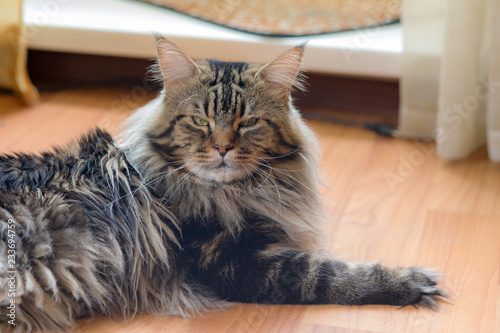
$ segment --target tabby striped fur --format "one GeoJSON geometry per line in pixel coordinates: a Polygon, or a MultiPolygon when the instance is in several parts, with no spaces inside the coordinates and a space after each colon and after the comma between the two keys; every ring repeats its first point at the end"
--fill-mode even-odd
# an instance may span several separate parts
{"type": "Polygon", "coordinates": [[[75,319],[100,314],[125,319],[139,313],[187,315],[194,312],[228,306],[227,301],[272,304],[376,304],[436,306],[435,299],[446,295],[436,287],[436,275],[418,268],[388,268],[383,266],[346,263],[326,257],[313,250],[321,238],[321,207],[317,188],[319,180],[318,164],[319,146],[314,136],[290,101],[290,89],[301,87],[299,68],[303,47],[293,48],[266,65],[189,59],[170,41],[158,38],[158,68],[165,87],[156,99],[138,110],[129,118],[127,127],[117,144],[107,133],[97,129],[67,147],[39,155],[0,156],[0,331],[66,330],[72,327],[75,319]],[[16,305],[16,326],[10,325],[8,304],[16,305]],[[11,271],[15,271],[15,296],[10,295],[11,271]],[[10,245],[15,247],[15,260],[10,260],[10,245]]]}

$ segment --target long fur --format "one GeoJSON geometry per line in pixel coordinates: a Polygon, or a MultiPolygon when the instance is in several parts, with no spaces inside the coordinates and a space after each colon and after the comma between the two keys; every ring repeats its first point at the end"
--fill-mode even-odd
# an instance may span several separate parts
{"type": "Polygon", "coordinates": [[[182,315],[217,306],[207,293],[206,298],[196,298],[191,295],[204,292],[184,283],[182,272],[175,271],[177,267],[174,249],[179,247],[178,227],[172,214],[153,198],[137,172],[129,163],[108,134],[98,130],[85,137],[75,146],[57,150],[55,156],[48,153],[41,157],[29,155],[7,156],[1,158],[0,225],[0,253],[5,254],[0,257],[0,305],[3,309],[15,298],[16,312],[16,326],[7,325],[9,317],[0,317],[2,332],[9,328],[15,328],[17,332],[47,329],[59,330],[72,327],[74,319],[99,313],[114,317],[128,318],[138,312],[162,314],[169,313],[182,315]],[[10,238],[15,240],[15,269],[10,269],[7,253],[10,238]],[[14,298],[8,296],[9,291],[7,279],[15,273],[14,298]],[[38,174],[24,177],[23,170],[32,167],[38,174]],[[14,228],[9,228],[9,221],[15,221],[14,228]],[[15,237],[10,237],[9,230],[15,230],[15,237]]]}
{"type": "Polygon", "coordinates": [[[316,138],[291,103],[290,90],[300,86],[300,63],[303,47],[292,49],[265,65],[204,60],[193,61],[171,43],[158,38],[159,69],[166,86],[158,97],[132,114],[117,144],[107,132],[96,129],[64,148],[37,155],[18,154],[0,157],[0,332],[16,332],[70,329],[76,319],[101,314],[125,320],[139,313],[185,315],[228,306],[232,301],[271,304],[370,304],[417,305],[435,308],[437,298],[447,296],[436,285],[438,276],[418,268],[390,268],[379,265],[352,264],[326,257],[314,251],[322,237],[321,202],[317,189],[319,181],[319,147],[316,138]]]}

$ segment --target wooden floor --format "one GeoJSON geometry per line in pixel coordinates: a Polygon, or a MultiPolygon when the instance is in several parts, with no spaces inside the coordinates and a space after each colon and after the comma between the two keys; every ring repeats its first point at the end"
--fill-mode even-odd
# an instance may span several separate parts
{"type": "MultiPolygon", "coordinates": [[[[435,268],[444,275],[441,286],[453,298],[451,303],[440,302],[440,312],[421,309],[380,306],[347,307],[343,306],[276,306],[238,305],[226,311],[200,314],[190,318],[139,316],[124,324],[103,318],[79,321],[79,332],[274,332],[500,332],[500,166],[489,162],[485,150],[481,150],[465,161],[449,162],[435,158],[433,145],[382,137],[361,129],[343,127],[323,122],[309,121],[321,139],[325,185],[323,192],[329,221],[327,227],[329,241],[327,249],[333,255],[354,261],[379,261],[387,265],[418,265],[435,268]]],[[[53,145],[61,145],[96,125],[106,128],[116,135],[120,129],[120,123],[135,106],[143,104],[153,96],[139,86],[116,88],[102,87],[46,93],[42,95],[42,103],[32,108],[25,108],[12,96],[0,94],[0,153],[19,151],[39,152],[53,145]]]]}

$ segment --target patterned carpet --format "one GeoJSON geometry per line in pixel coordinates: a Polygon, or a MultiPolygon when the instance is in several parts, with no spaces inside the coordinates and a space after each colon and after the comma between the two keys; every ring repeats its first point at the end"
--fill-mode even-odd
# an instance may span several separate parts
{"type": "Polygon", "coordinates": [[[138,0],[150,3],[220,25],[238,30],[261,35],[286,37],[287,36],[304,36],[343,31],[375,26],[397,22],[400,18],[401,0],[138,0]]]}

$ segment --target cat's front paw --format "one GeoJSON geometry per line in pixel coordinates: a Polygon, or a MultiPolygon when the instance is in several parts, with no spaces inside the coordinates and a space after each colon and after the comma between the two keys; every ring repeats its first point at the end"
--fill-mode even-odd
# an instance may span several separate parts
{"type": "Polygon", "coordinates": [[[411,267],[407,268],[400,268],[395,277],[394,286],[395,305],[407,306],[408,305],[426,307],[436,311],[438,308],[436,301],[442,298],[447,299],[449,297],[444,291],[437,287],[440,275],[429,270],[423,269],[416,267],[411,267]]]}

